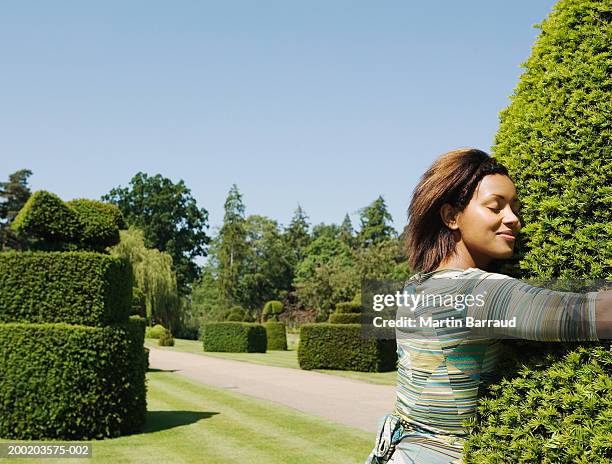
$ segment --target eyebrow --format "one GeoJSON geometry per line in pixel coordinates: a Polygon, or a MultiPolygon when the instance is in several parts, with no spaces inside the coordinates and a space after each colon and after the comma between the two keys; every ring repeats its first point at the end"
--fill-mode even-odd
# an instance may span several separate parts
{"type": "MultiPolygon", "coordinates": [[[[494,193],[493,193],[489,195],[492,196],[498,197],[505,200],[505,197],[502,195],[494,193]]],[[[519,201],[518,197],[513,197],[511,200],[511,202],[520,204],[520,199],[519,201]]]]}

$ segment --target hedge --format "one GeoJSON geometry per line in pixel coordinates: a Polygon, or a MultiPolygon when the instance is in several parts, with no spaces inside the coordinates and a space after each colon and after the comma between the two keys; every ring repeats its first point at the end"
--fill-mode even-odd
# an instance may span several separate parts
{"type": "Polygon", "coordinates": [[[0,252],[0,322],[59,322],[95,326],[100,326],[115,322],[126,322],[130,314],[132,291],[132,273],[130,263],[120,258],[89,252],[0,252]]]}
{"type": "Polygon", "coordinates": [[[33,236],[51,242],[69,242],[77,239],[80,227],[80,223],[76,212],[65,204],[59,197],[51,193],[44,191],[38,191],[33,194],[30,197],[17,215],[11,226],[17,235],[22,236],[33,236]]]}
{"type": "Polygon", "coordinates": [[[286,326],[284,322],[269,321],[263,324],[266,330],[267,336],[267,350],[287,350],[287,345],[286,326]]]}
{"type": "Polygon", "coordinates": [[[352,301],[348,302],[340,302],[336,304],[335,309],[335,314],[357,314],[361,313],[361,302],[352,301]]]}
{"type": "Polygon", "coordinates": [[[300,343],[298,349],[298,359],[301,369],[326,369],[349,370],[369,372],[382,372],[394,370],[396,366],[396,344],[394,339],[389,340],[370,338],[363,338],[361,326],[356,324],[342,324],[317,323],[302,325],[300,332],[300,343]]]}
{"type": "Polygon", "coordinates": [[[78,238],[81,243],[86,246],[89,245],[101,251],[120,242],[120,238],[119,229],[126,227],[120,211],[117,206],[93,200],[85,199],[79,199],[67,202],[67,206],[75,212],[80,223],[78,238]]]}
{"type": "Polygon", "coordinates": [[[263,306],[262,314],[265,320],[271,319],[276,320],[279,314],[283,312],[284,308],[282,302],[277,300],[270,300],[263,306]]]}
{"type": "Polygon", "coordinates": [[[140,432],[145,421],[146,405],[145,364],[143,344],[144,338],[144,320],[130,320],[125,323],[102,327],[75,326],[61,323],[49,324],[22,324],[16,323],[0,324],[0,437],[7,439],[32,440],[50,439],[73,440],[89,440],[140,432]]]}
{"type": "Polygon", "coordinates": [[[164,326],[160,324],[156,324],[155,326],[151,327],[146,327],[145,332],[145,338],[159,339],[164,333],[165,331],[166,330],[164,326]]]}
{"type": "Polygon", "coordinates": [[[119,243],[119,228],[125,228],[124,218],[117,206],[94,200],[82,199],[74,200],[66,203],[54,194],[44,191],[38,191],[31,196],[16,217],[11,226],[18,236],[30,239],[30,248],[46,250],[63,250],[86,249],[103,252],[105,248],[119,243]]]}
{"type": "Polygon", "coordinates": [[[519,356],[523,365],[516,377],[491,386],[487,398],[481,400],[476,419],[468,422],[469,434],[465,449],[465,464],[488,464],[512,462],[531,463],[572,463],[585,462],[599,464],[612,463],[612,351],[608,342],[605,346],[579,346],[571,350],[559,359],[549,352],[544,358],[538,356],[527,361],[523,355],[519,356]]]}
{"type": "Polygon", "coordinates": [[[201,332],[201,336],[204,351],[219,352],[266,352],[267,340],[266,330],[262,325],[254,323],[236,322],[210,322],[202,325],[201,332]]]}
{"type": "Polygon", "coordinates": [[[332,313],[329,317],[329,322],[337,324],[361,324],[361,320],[362,316],[361,314],[351,313],[332,313]]]}

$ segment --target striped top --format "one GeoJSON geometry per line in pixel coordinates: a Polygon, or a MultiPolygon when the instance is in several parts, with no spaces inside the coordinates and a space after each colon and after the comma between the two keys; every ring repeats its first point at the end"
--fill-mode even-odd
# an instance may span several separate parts
{"type": "Polygon", "coordinates": [[[443,270],[425,274],[418,274],[409,279],[404,290],[409,294],[430,293],[456,295],[473,295],[472,302],[479,295],[478,304],[464,305],[445,306],[431,300],[398,309],[396,319],[403,317],[430,319],[434,321],[462,320],[461,324],[450,324],[415,329],[396,328],[398,363],[397,397],[394,412],[407,422],[434,434],[461,437],[467,434],[461,422],[476,415],[479,385],[493,374],[502,338],[518,338],[543,341],[598,340],[595,329],[595,300],[598,292],[585,293],[559,292],[531,286],[519,280],[500,274],[486,272],[476,268],[464,270],[443,270]],[[479,320],[516,320],[516,326],[476,329],[465,326],[468,318],[479,320]]]}

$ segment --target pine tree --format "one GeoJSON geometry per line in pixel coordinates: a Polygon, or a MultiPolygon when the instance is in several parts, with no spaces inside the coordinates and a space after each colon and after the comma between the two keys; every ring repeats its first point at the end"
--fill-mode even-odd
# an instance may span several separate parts
{"type": "Polygon", "coordinates": [[[305,251],[311,241],[309,230],[310,225],[308,222],[308,216],[299,204],[288,227],[285,229],[284,234],[285,239],[289,247],[293,250],[295,263],[296,264],[303,260],[305,251]]]}
{"type": "Polygon", "coordinates": [[[350,217],[347,212],[340,226],[339,238],[351,248],[354,244],[355,233],[354,231],[350,217]]]}
{"type": "Polygon", "coordinates": [[[390,224],[392,221],[392,217],[388,210],[385,202],[382,196],[379,196],[374,202],[360,211],[361,230],[358,235],[358,241],[362,247],[367,247],[374,244],[380,243],[388,239],[396,236],[396,232],[390,224]]]}
{"type": "Polygon", "coordinates": [[[218,264],[218,280],[221,296],[230,304],[236,304],[240,301],[239,288],[239,280],[242,270],[242,265],[247,253],[245,209],[242,198],[237,186],[233,184],[229,192],[224,205],[225,211],[223,225],[219,231],[218,264]]]}
{"type": "Polygon", "coordinates": [[[0,249],[7,247],[19,247],[17,239],[8,226],[15,218],[18,213],[31,195],[31,192],[28,186],[28,178],[32,175],[32,171],[26,169],[22,169],[10,175],[8,182],[0,182],[0,197],[3,201],[0,201],[0,249]]]}

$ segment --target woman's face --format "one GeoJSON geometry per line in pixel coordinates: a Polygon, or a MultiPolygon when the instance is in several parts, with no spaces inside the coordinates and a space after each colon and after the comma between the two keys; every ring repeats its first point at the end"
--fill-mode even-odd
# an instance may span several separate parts
{"type": "MultiPolygon", "coordinates": [[[[461,253],[468,253],[478,267],[485,267],[492,259],[509,259],[512,255],[516,236],[522,227],[519,218],[520,203],[517,197],[514,184],[507,176],[500,174],[493,174],[483,177],[476,189],[470,201],[464,210],[456,214],[454,220],[449,219],[445,221],[450,228],[456,231],[459,239],[456,252],[461,253]]],[[[446,204],[442,209],[442,218],[452,218],[452,209],[448,209],[446,204]]]]}

